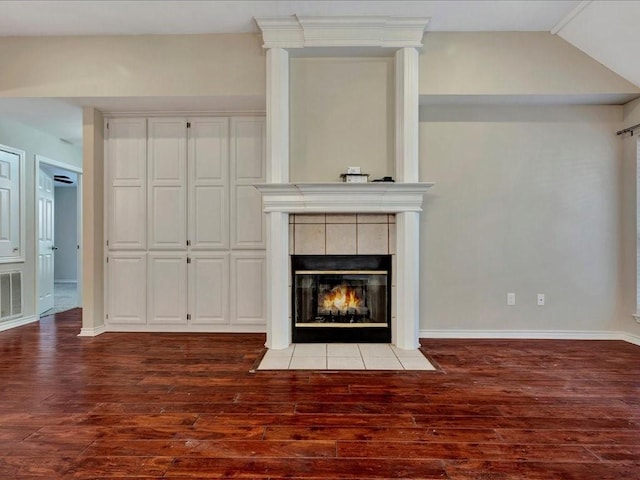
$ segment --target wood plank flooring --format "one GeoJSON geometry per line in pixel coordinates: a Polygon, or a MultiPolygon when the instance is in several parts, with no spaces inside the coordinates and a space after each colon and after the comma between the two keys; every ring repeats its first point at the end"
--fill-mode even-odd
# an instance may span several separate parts
{"type": "Polygon", "coordinates": [[[422,340],[423,349],[440,369],[434,372],[249,371],[263,350],[264,336],[251,334],[139,334],[107,333],[94,338],[79,338],[82,311],[78,309],[0,334],[0,479],[104,479],[163,478],[324,479],[579,480],[640,479],[640,347],[618,341],[552,341],[422,340]]]}

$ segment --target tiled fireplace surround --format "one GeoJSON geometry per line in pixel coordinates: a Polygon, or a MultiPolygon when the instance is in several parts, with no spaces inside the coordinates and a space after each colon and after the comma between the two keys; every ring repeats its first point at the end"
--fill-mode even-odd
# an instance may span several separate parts
{"type": "MultiPolygon", "coordinates": [[[[395,214],[332,214],[290,214],[289,219],[289,254],[294,255],[391,255],[392,262],[391,275],[391,324],[395,323],[395,247],[396,235],[395,214]]],[[[293,287],[293,272],[291,272],[289,289],[293,287]]]]}
{"type": "Polygon", "coordinates": [[[289,216],[289,248],[290,254],[301,255],[385,255],[389,254],[395,257],[395,214],[364,214],[293,214],[289,216]]]}

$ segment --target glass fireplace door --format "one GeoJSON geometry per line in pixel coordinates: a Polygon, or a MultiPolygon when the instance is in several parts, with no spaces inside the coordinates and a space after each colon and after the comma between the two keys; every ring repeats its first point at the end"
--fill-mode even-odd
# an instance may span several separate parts
{"type": "Polygon", "coordinates": [[[381,342],[390,341],[390,271],[388,258],[380,261],[381,256],[295,256],[292,260],[294,270],[292,291],[293,303],[292,313],[294,342],[363,342],[372,341],[381,342]],[[354,269],[355,265],[363,268],[354,269]]]}

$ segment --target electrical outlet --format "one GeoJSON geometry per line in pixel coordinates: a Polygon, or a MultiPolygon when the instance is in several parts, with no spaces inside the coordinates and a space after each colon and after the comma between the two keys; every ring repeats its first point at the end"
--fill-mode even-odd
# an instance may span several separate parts
{"type": "Polygon", "coordinates": [[[514,306],[516,303],[516,297],[515,293],[507,293],[507,305],[510,306],[514,306]]]}
{"type": "Polygon", "coordinates": [[[540,293],[538,294],[537,295],[537,305],[540,306],[544,306],[545,304],[545,294],[540,293]]]}

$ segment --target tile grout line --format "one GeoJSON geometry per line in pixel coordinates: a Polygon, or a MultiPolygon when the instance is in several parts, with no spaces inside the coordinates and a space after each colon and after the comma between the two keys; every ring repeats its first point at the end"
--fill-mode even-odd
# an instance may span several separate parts
{"type": "Polygon", "coordinates": [[[360,344],[357,344],[358,349],[362,363],[363,363],[364,370],[368,370],[367,366],[364,360],[364,355],[363,357],[362,351],[360,347],[360,344]]]}

